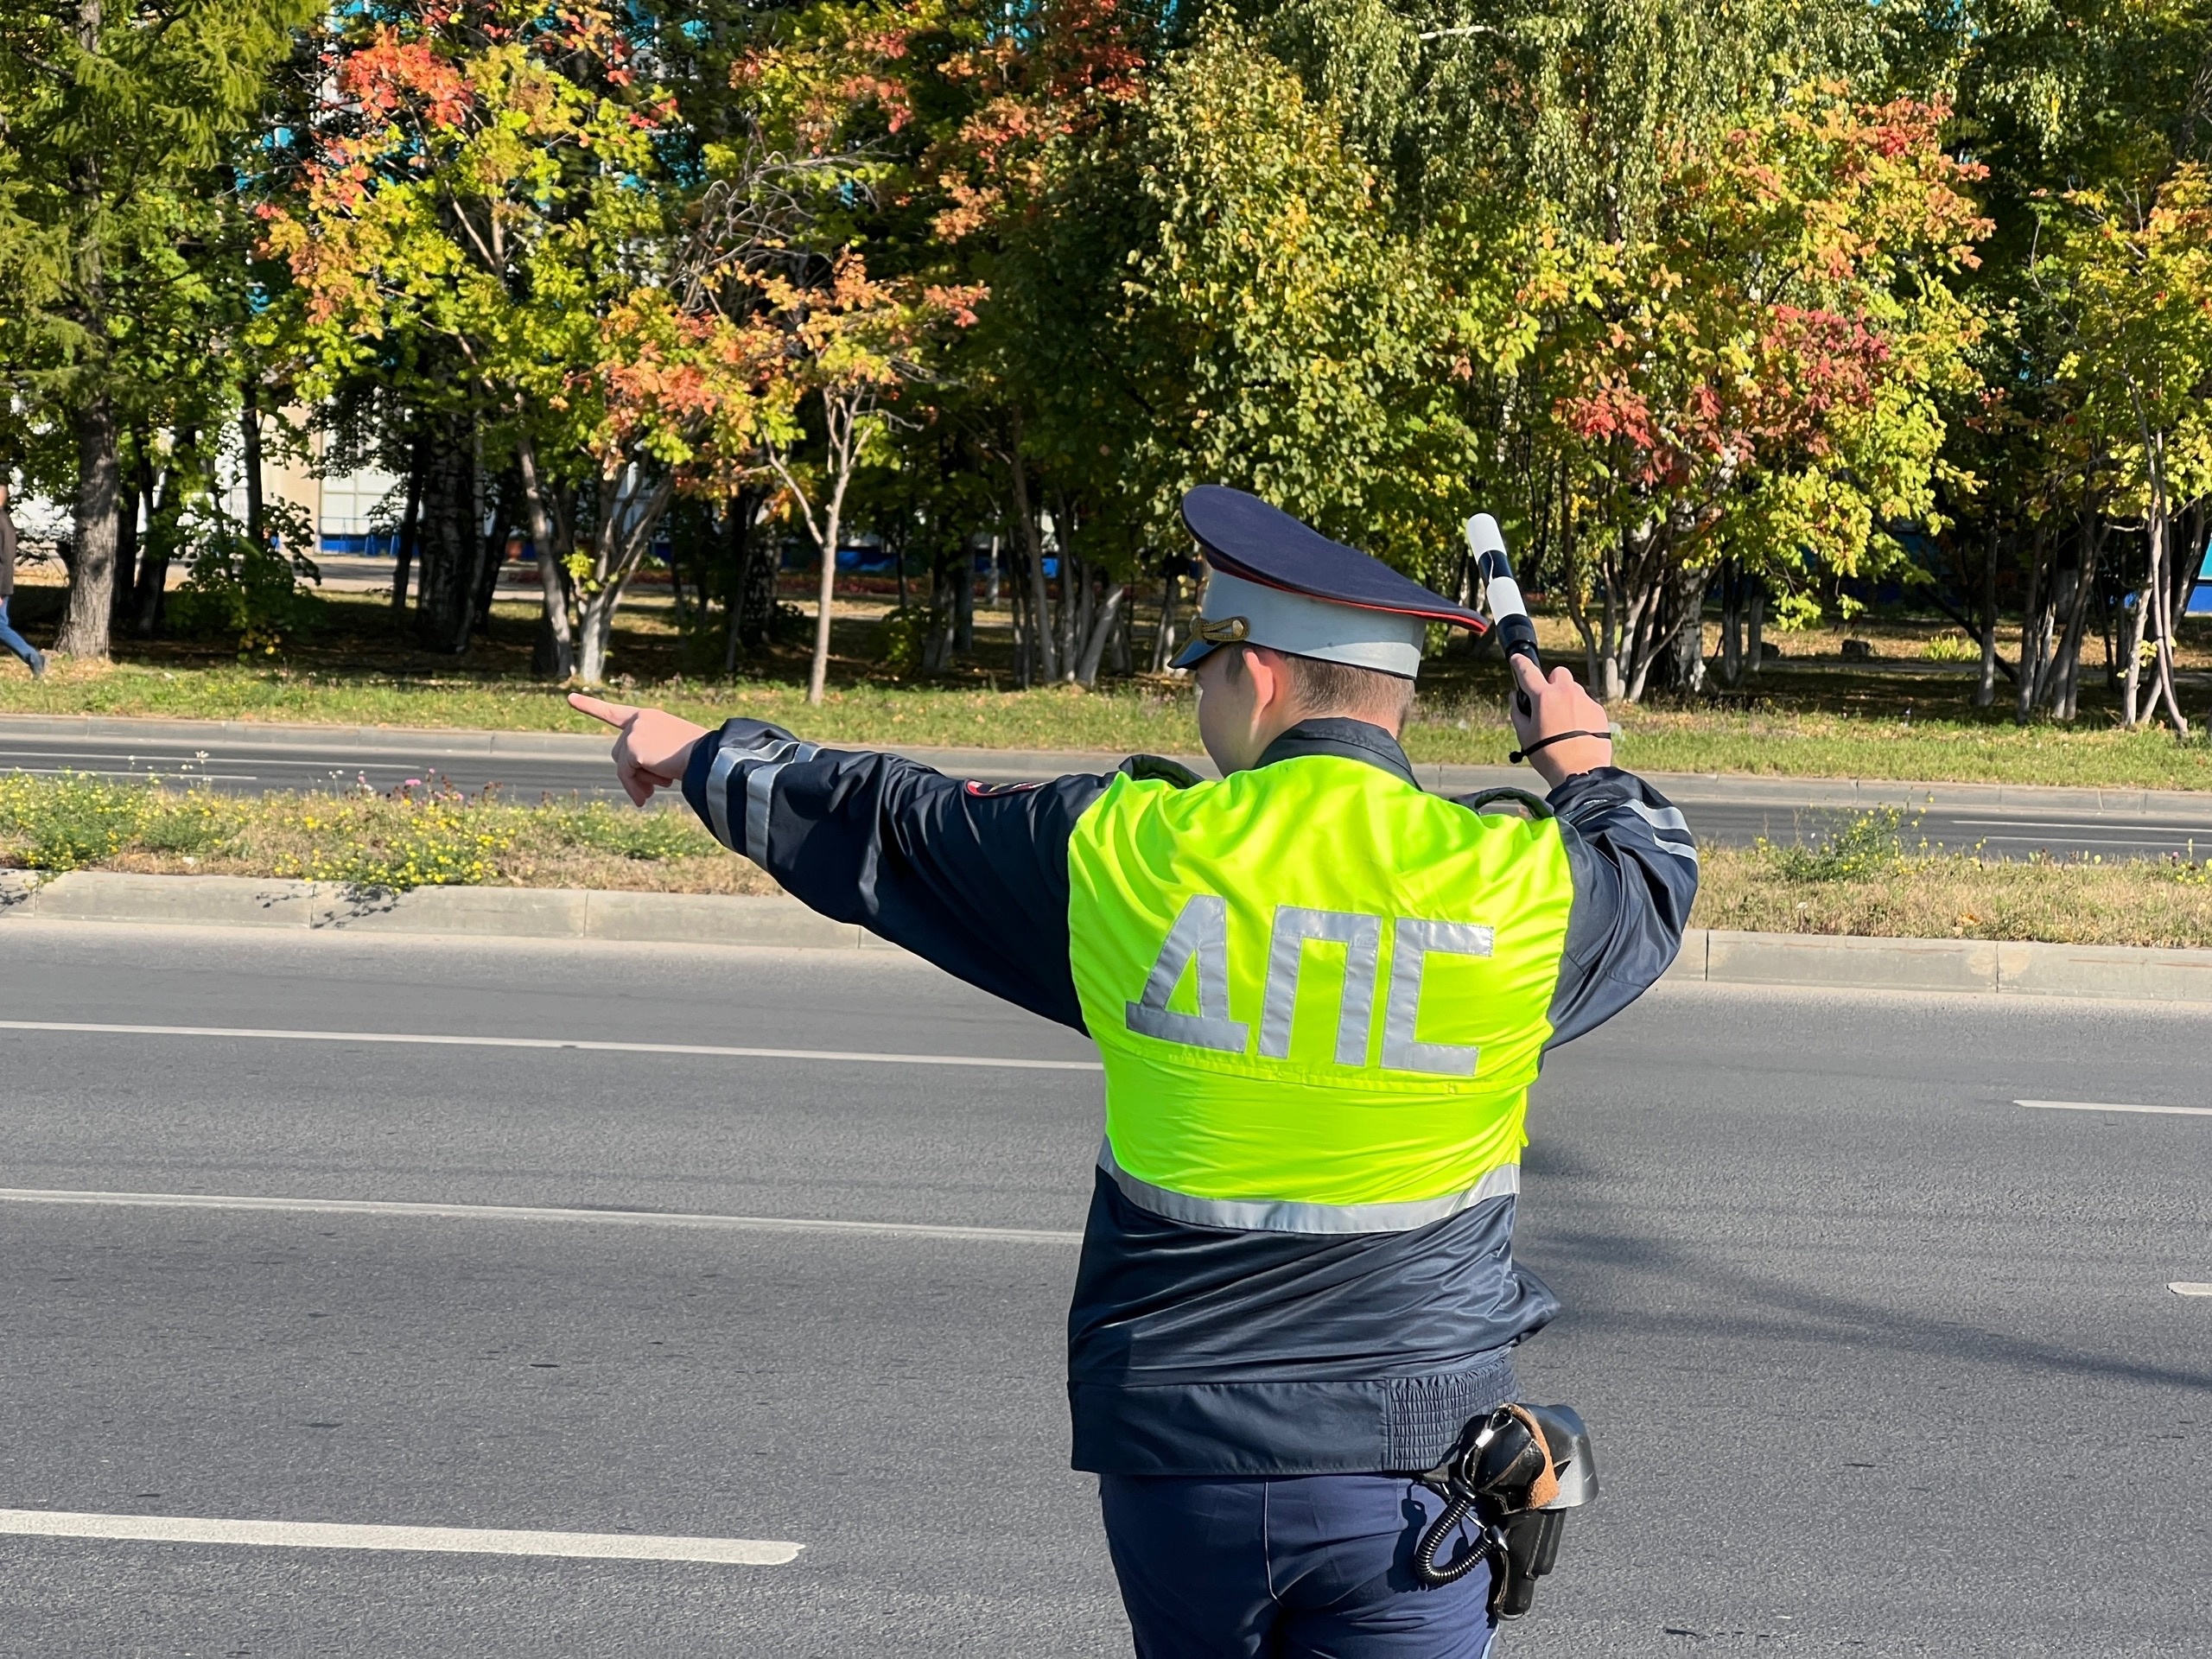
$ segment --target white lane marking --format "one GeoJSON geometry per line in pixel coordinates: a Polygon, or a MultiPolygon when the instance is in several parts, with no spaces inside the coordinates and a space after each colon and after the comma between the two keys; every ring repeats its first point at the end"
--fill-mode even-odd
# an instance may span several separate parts
{"type": "MultiPolygon", "coordinates": [[[[145,779],[157,775],[149,771],[75,767],[29,767],[0,764],[0,771],[43,776],[77,776],[120,779],[145,779]]],[[[230,781],[258,781],[258,774],[239,774],[219,772],[193,772],[187,781],[194,782],[230,781]]]]}
{"type": "Polygon", "coordinates": [[[2183,1281],[2169,1282],[2168,1287],[2171,1292],[2184,1296],[2197,1297],[2212,1297],[2212,1283],[2183,1281]]]}
{"type": "Polygon", "coordinates": [[[528,1530],[324,1523],[12,1510],[0,1510],[0,1535],[329,1549],[357,1549],[693,1562],[753,1566],[781,1566],[794,1560],[805,1546],[781,1541],[528,1530]]]}
{"type": "Polygon", "coordinates": [[[2212,823],[2170,824],[2119,822],[2098,818],[2050,821],[1955,817],[1949,821],[1958,824],[2030,830],[2068,830],[2097,829],[2118,834],[2188,836],[2192,835],[2212,836],[2212,823]]]}
{"type": "Polygon", "coordinates": [[[858,1052],[492,1036],[179,1026],[0,1020],[0,1030],[107,1034],[575,1051],[772,1059],[1093,1072],[1103,1070],[1099,1062],[972,1056],[858,1052]]]}
{"type": "Polygon", "coordinates": [[[2015,1100],[2016,1105],[2027,1109],[2069,1111],[2128,1113],[2154,1115],[2212,1116],[2212,1107],[2200,1107],[2034,1100],[2015,1100]]]}
{"type": "Polygon", "coordinates": [[[508,1222],[558,1222],[705,1230],[837,1232],[1022,1243],[1079,1243],[1083,1235],[1071,1231],[819,1218],[734,1216],[685,1212],[259,1196],[0,1188],[0,1203],[137,1208],[159,1208],[508,1222]]]}
{"type": "MultiPolygon", "coordinates": [[[[2102,837],[2069,835],[2067,839],[2071,845],[2085,847],[2148,848],[2159,849],[2170,846],[2173,838],[2156,836],[2126,837],[2102,837]]],[[[2027,836],[1992,836],[1980,838],[1984,843],[2018,843],[2029,846],[2043,846],[2047,838],[2027,836]]]]}

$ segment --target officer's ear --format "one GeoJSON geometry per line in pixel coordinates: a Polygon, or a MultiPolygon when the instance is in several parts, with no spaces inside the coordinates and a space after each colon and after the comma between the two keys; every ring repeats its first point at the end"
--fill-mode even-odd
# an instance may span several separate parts
{"type": "Polygon", "coordinates": [[[1247,644],[1236,646],[1239,659],[1231,666],[1231,671],[1252,678],[1251,702],[1255,712],[1265,712],[1296,697],[1297,681],[1286,656],[1272,649],[1247,644]]]}

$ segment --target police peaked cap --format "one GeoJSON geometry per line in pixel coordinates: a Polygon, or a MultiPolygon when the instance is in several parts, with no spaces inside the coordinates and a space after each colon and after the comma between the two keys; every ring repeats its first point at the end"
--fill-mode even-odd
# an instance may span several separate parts
{"type": "Polygon", "coordinates": [[[1367,554],[1325,537],[1300,520],[1249,493],[1208,484],[1189,490],[1181,502],[1184,522],[1204,550],[1211,571],[1199,625],[1175,665],[1187,668],[1219,644],[1240,641],[1412,677],[1416,673],[1427,623],[1438,622],[1484,632],[1489,626],[1478,613],[1452,602],[1367,554]]]}

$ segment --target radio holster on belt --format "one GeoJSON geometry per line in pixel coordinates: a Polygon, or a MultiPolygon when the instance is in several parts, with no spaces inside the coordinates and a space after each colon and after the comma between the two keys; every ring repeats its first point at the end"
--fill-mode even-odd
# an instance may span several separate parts
{"type": "Polygon", "coordinates": [[[1413,1570],[1423,1584],[1433,1586],[1455,1582],[1486,1559],[1497,1563],[1488,1608],[1495,1618],[1518,1618],[1532,1606],[1536,1580],[1554,1569],[1567,1510],[1594,1500],[1597,1484],[1588,1430],[1570,1407],[1504,1404],[1468,1424],[1451,1454],[1437,1467],[1414,1477],[1447,1499],[1445,1508],[1425,1531],[1415,1550],[1413,1570]],[[1437,1561],[1451,1535],[1468,1523],[1475,1541],[1445,1565],[1437,1561]]]}

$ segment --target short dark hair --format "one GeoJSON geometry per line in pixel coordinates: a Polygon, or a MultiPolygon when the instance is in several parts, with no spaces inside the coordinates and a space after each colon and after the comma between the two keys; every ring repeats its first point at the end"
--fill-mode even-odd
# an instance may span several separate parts
{"type": "MultiPolygon", "coordinates": [[[[1401,727],[1409,714],[1416,689],[1414,679],[1360,666],[1279,652],[1300,700],[1318,714],[1371,718],[1401,727]]],[[[1246,647],[1236,646],[1240,671],[1246,647]]]]}

